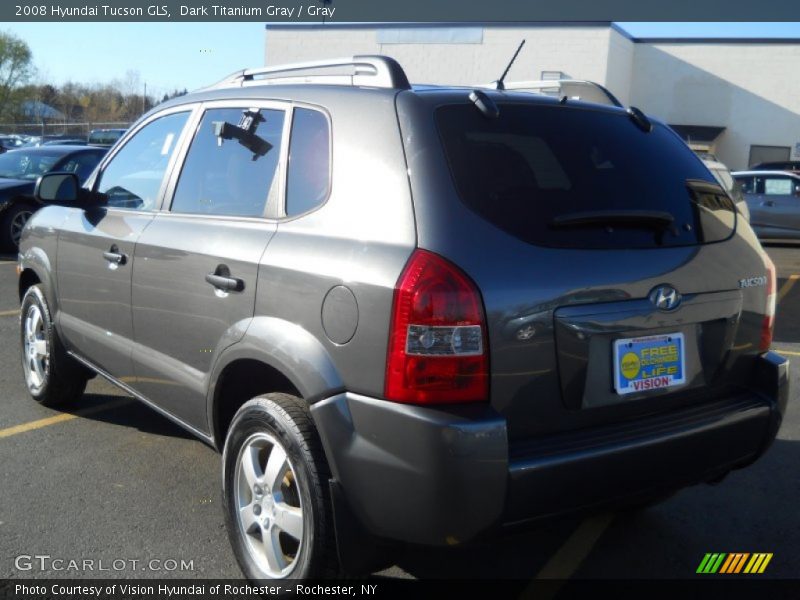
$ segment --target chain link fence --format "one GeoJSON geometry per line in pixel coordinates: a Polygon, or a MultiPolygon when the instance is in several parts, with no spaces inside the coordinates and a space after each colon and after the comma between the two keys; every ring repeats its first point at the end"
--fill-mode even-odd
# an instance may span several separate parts
{"type": "Polygon", "coordinates": [[[35,136],[83,138],[87,138],[90,132],[95,129],[104,129],[129,128],[131,121],[121,121],[119,122],[71,122],[49,123],[0,123],[0,135],[6,135],[13,134],[35,136]]]}

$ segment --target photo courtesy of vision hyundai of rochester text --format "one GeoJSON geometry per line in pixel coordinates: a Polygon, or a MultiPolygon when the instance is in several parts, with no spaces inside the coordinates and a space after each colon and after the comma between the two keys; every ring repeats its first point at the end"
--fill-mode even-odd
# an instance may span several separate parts
{"type": "Polygon", "coordinates": [[[370,571],[402,544],[452,546],[503,534],[536,519],[577,511],[646,506],[690,485],[714,482],[760,458],[776,436],[788,399],[788,361],[770,350],[776,303],[776,271],[738,205],[697,155],[666,125],[622,104],[607,90],[587,83],[592,99],[545,94],[503,81],[472,87],[414,86],[396,61],[380,55],[239,71],[214,86],[161,103],[129,128],[82,186],[74,173],[46,173],[37,183],[36,198],[47,205],[30,218],[19,241],[20,336],[25,380],[32,399],[50,407],[78,399],[90,378],[100,375],[221,451],[223,506],[231,543],[244,574],[251,579],[312,578],[370,571]]]}

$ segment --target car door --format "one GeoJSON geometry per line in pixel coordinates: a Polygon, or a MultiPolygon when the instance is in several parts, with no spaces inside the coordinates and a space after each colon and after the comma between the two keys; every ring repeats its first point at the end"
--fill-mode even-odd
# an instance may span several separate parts
{"type": "Polygon", "coordinates": [[[772,217],[768,205],[764,204],[764,175],[749,175],[747,176],[740,176],[736,178],[741,184],[750,213],[750,221],[751,225],[759,230],[765,227],[769,227],[768,223],[772,217]]]}
{"type": "Polygon", "coordinates": [[[141,233],[152,220],[162,200],[166,174],[173,159],[191,110],[185,108],[153,117],[142,123],[123,145],[105,162],[90,184],[93,190],[108,195],[106,206],[89,209],[71,209],[60,233],[57,252],[59,300],[57,322],[64,340],[71,349],[108,373],[123,380],[133,374],[130,357],[133,338],[131,304],[131,277],[135,243],[141,233]]]}
{"type": "Polygon", "coordinates": [[[266,217],[274,210],[282,189],[285,160],[283,142],[286,121],[284,109],[277,104],[224,102],[205,104],[181,168],[170,185],[171,207],[157,214],[136,245],[133,272],[133,322],[136,338],[133,356],[135,379],[131,387],[154,403],[199,431],[207,431],[205,400],[211,366],[218,353],[241,338],[254,312],[258,263],[276,229],[275,220],[266,217]]]}
{"type": "Polygon", "coordinates": [[[764,226],[770,228],[777,236],[786,235],[792,236],[800,234],[800,199],[797,194],[798,180],[788,175],[768,175],[763,177],[763,192],[760,198],[760,204],[764,226]]]}

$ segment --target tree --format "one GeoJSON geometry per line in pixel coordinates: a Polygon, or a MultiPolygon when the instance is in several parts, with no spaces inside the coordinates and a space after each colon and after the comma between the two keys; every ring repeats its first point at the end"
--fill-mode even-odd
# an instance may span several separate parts
{"type": "Polygon", "coordinates": [[[12,108],[9,104],[15,91],[22,85],[29,81],[35,71],[32,62],[32,53],[26,42],[10,33],[0,31],[0,115],[4,115],[12,108]]]}

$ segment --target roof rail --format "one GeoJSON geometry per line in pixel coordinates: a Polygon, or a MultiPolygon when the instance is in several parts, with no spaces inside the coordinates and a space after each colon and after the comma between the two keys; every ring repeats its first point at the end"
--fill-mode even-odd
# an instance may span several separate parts
{"type": "Polygon", "coordinates": [[[229,87],[243,87],[249,85],[308,83],[376,87],[392,89],[410,89],[411,87],[404,71],[398,62],[391,57],[379,55],[357,55],[350,57],[247,69],[235,72],[208,89],[215,89],[229,87]],[[331,71],[350,71],[332,74],[331,71]]]}
{"type": "MultiPolygon", "coordinates": [[[[569,94],[568,91],[571,87],[587,87],[602,94],[607,102],[617,107],[623,107],[620,101],[606,88],[600,84],[588,80],[572,79],[556,79],[552,80],[538,80],[507,82],[502,83],[506,91],[526,91],[534,93],[546,94],[551,90],[555,91],[557,95],[567,97],[575,94],[569,94]]],[[[489,84],[485,84],[479,87],[493,89],[497,89],[494,82],[489,84]]],[[[589,99],[591,102],[596,100],[589,99]]]]}

